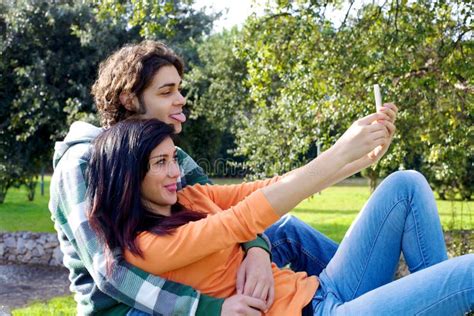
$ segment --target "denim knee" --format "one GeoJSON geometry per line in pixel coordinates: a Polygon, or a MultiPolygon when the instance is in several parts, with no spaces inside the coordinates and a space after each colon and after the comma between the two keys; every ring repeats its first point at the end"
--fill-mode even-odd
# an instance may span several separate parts
{"type": "Polygon", "coordinates": [[[416,195],[421,193],[432,192],[430,187],[424,175],[416,170],[404,170],[400,171],[397,171],[389,175],[384,181],[386,185],[390,185],[394,189],[398,191],[402,190],[411,198],[416,195]]]}

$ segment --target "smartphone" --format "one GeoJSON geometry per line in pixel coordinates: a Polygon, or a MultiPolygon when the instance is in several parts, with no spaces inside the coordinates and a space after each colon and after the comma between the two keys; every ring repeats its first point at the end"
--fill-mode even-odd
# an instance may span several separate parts
{"type": "Polygon", "coordinates": [[[379,111],[382,106],[382,98],[379,85],[377,84],[375,84],[374,87],[374,94],[376,107],[376,111],[379,111]]]}

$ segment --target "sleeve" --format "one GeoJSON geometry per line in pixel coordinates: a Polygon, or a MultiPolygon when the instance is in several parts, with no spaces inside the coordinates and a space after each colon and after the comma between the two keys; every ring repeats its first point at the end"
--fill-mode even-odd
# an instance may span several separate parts
{"type": "Polygon", "coordinates": [[[277,176],[264,180],[260,180],[252,182],[245,183],[233,185],[217,185],[195,186],[202,190],[204,194],[208,196],[216,205],[223,209],[227,209],[236,204],[257,190],[277,182],[283,177],[277,176]]]}
{"type": "Polygon", "coordinates": [[[122,303],[139,309],[146,313],[174,315],[184,313],[194,315],[199,306],[213,306],[213,310],[220,310],[223,300],[215,299],[201,294],[193,288],[154,276],[132,266],[124,260],[113,259],[111,274],[106,274],[102,247],[97,236],[88,224],[86,213],[86,186],[84,172],[87,165],[87,161],[70,160],[57,167],[51,183],[51,195],[50,208],[55,226],[70,242],[87,270],[100,290],[107,295],[122,303]]]}
{"type": "Polygon", "coordinates": [[[261,191],[256,191],[235,206],[197,221],[188,223],[179,227],[172,235],[160,236],[147,232],[140,234],[137,240],[138,246],[143,251],[143,257],[135,256],[126,251],[124,252],[126,260],[152,274],[162,274],[188,265],[218,251],[252,239],[266,228],[279,219],[279,217],[261,191]]]}
{"type": "Polygon", "coordinates": [[[178,162],[181,172],[181,189],[188,185],[203,184],[201,185],[208,184],[212,184],[211,180],[207,176],[204,171],[193,159],[193,158],[180,148],[176,146],[177,150],[178,162]]]}
{"type": "MultiPolygon", "coordinates": [[[[208,177],[204,172],[204,170],[194,161],[192,157],[179,147],[177,147],[178,162],[181,171],[180,184],[180,189],[185,187],[188,185],[192,185],[199,184],[203,185],[208,184],[212,184],[211,180],[208,177]]],[[[259,235],[253,240],[242,243],[242,249],[246,252],[253,247],[258,247],[263,249],[268,252],[271,257],[271,245],[268,239],[259,235]]]]}

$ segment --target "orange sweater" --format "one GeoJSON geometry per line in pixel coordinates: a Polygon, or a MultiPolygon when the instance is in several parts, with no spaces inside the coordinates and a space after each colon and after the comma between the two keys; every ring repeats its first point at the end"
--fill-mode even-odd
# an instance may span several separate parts
{"type": "MultiPolygon", "coordinates": [[[[178,193],[178,201],[188,209],[210,213],[207,217],[198,221],[188,223],[180,227],[171,236],[158,236],[148,232],[141,233],[137,238],[139,247],[144,254],[144,258],[132,255],[128,250],[124,252],[127,261],[143,270],[170,280],[189,285],[205,294],[223,299],[236,293],[236,274],[244,256],[240,243],[255,239],[257,234],[262,232],[279,218],[259,188],[275,182],[280,178],[276,177],[272,179],[237,185],[224,186],[214,185],[199,185],[189,186],[178,193]]],[[[308,277],[304,272],[296,273],[287,269],[280,269],[273,263],[272,267],[275,283],[275,301],[266,315],[300,315],[302,308],[310,302],[318,286],[318,282],[315,276],[308,277]]]]}

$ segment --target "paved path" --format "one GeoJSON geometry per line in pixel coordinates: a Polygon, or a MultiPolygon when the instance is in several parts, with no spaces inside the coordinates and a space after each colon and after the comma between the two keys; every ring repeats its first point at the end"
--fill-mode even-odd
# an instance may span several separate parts
{"type": "Polygon", "coordinates": [[[30,265],[0,265],[0,316],[7,314],[9,310],[26,305],[26,304],[36,300],[45,301],[57,296],[64,296],[70,294],[69,289],[68,272],[65,268],[59,267],[54,267],[30,265]]]}

